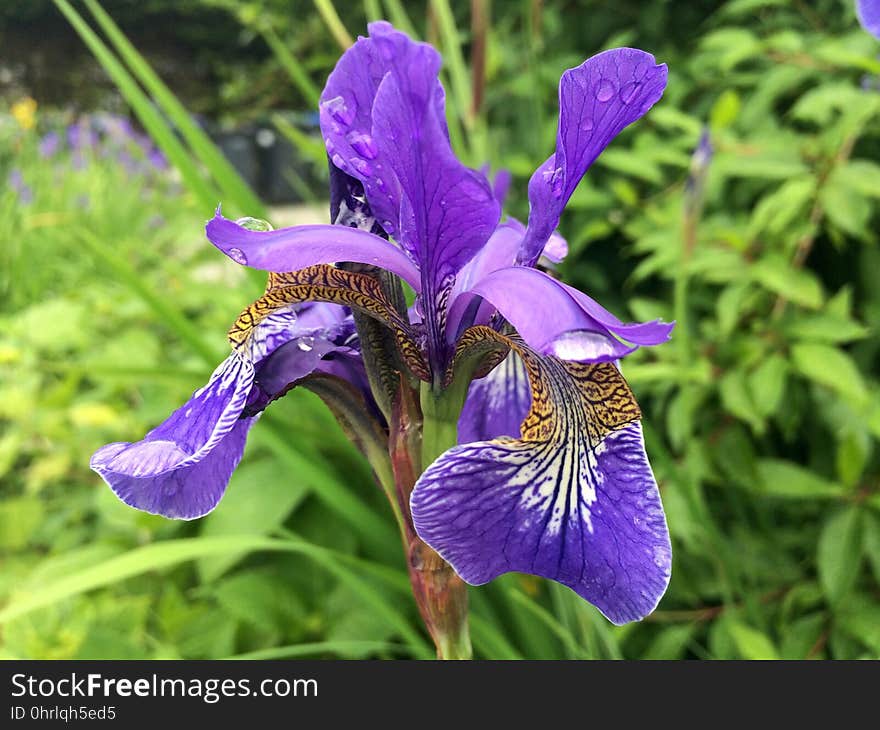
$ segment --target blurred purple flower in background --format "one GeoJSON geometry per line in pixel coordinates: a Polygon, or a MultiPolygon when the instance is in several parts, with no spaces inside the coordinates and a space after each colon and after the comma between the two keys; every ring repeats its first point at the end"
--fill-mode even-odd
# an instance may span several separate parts
{"type": "Polygon", "coordinates": [[[15,168],[10,171],[8,178],[8,183],[10,187],[17,195],[21,204],[30,204],[33,200],[33,190],[24,180],[23,175],[20,169],[15,168]]]}

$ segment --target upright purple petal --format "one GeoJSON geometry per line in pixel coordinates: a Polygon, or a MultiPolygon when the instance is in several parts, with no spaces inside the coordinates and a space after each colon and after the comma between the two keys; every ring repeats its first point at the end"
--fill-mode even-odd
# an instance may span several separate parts
{"type": "Polygon", "coordinates": [[[206,235],[213,244],[237,263],[259,269],[281,273],[300,270],[316,264],[332,264],[342,262],[371,264],[395,273],[417,290],[422,289],[419,272],[403,251],[388,241],[369,232],[343,226],[323,225],[298,226],[269,231],[250,230],[222,216],[219,212],[206,225],[206,235]]]}
{"type": "Polygon", "coordinates": [[[637,49],[619,48],[597,54],[579,66],[564,73],[559,84],[559,120],[556,151],[533,175],[529,184],[530,213],[528,230],[520,260],[528,265],[535,262],[548,239],[558,224],[561,213],[583,175],[612,139],[625,127],[642,117],[661,96],[666,85],[667,71],[665,64],[657,65],[653,56],[637,49]]]}
{"type": "Polygon", "coordinates": [[[345,53],[328,80],[321,102],[321,126],[333,164],[363,182],[368,202],[380,225],[407,250],[420,269],[430,356],[436,370],[442,363],[445,344],[441,338],[446,300],[455,275],[488,239],[500,216],[500,208],[485,177],[461,164],[450,147],[444,112],[444,94],[438,79],[440,56],[428,44],[416,43],[386,23],[370,24],[370,37],[361,39],[345,53]]]}
{"type": "Polygon", "coordinates": [[[856,5],[856,10],[858,19],[863,28],[878,39],[880,39],[880,0],[857,0],[856,5]]]}

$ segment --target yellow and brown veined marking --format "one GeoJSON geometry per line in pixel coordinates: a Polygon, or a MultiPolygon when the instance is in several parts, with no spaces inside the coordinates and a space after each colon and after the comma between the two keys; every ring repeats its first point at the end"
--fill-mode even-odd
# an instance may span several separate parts
{"type": "Polygon", "coordinates": [[[387,299],[378,281],[370,276],[343,270],[331,265],[320,264],[296,272],[270,273],[265,293],[242,311],[228,332],[228,340],[235,351],[245,345],[259,323],[272,314],[292,304],[308,302],[325,302],[348,306],[376,319],[391,329],[404,360],[415,375],[424,380],[430,380],[429,371],[409,324],[404,320],[387,299]]]}

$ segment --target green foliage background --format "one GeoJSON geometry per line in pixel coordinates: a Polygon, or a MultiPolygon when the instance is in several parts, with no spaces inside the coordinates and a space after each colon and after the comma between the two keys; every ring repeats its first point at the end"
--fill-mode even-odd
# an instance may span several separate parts
{"type": "MultiPolygon", "coordinates": [[[[509,168],[515,177],[508,211],[525,220],[527,176],[553,150],[559,73],[605,47],[630,44],[650,51],[671,67],[667,94],[648,116],[613,142],[581,184],[560,225],[572,248],[563,274],[623,318],[678,320],[672,343],[628,357],[623,368],[644,410],[647,443],[668,515],[674,550],[673,581],[657,612],[639,624],[615,628],[563,587],[513,574],[471,591],[475,653],[488,658],[880,658],[880,440],[878,198],[880,194],[880,43],[858,27],[850,1],[732,0],[728,2],[494,2],[489,16],[483,105],[472,114],[474,83],[468,69],[474,45],[470,4],[439,1],[338,3],[335,21],[331,3],[202,1],[182,4],[198,26],[214,14],[239,31],[229,42],[242,62],[221,64],[207,42],[203,63],[217,63],[217,96],[201,106],[240,119],[309,106],[339,52],[340,22],[351,35],[363,31],[365,17],[386,17],[436,43],[444,53],[453,142],[469,163],[509,168]],[[708,127],[715,150],[699,197],[686,186],[699,136],[708,127]]],[[[204,241],[201,226],[219,199],[232,212],[259,214],[260,203],[233,177],[138,54],[118,41],[95,3],[59,3],[73,23],[88,21],[98,34],[91,42],[124,98],[176,168],[176,175],[133,175],[100,154],[76,168],[68,152],[48,162],[37,153],[38,133],[65,120],[41,105],[34,130],[24,130],[7,114],[0,119],[0,180],[19,169],[35,197],[26,205],[11,184],[0,194],[0,656],[37,658],[428,657],[432,652],[412,603],[393,520],[367,468],[314,396],[296,390],[264,416],[218,510],[198,522],[176,523],[125,508],[87,467],[89,454],[107,441],[136,440],[202,384],[225,351],[225,328],[261,283],[222,258],[204,241]]],[[[167,3],[106,2],[108,14],[130,20],[170,11],[167,3]]],[[[314,174],[324,174],[320,142],[286,127],[314,174]]],[[[41,5],[12,2],[0,14],[5,29],[41,5]]]]}

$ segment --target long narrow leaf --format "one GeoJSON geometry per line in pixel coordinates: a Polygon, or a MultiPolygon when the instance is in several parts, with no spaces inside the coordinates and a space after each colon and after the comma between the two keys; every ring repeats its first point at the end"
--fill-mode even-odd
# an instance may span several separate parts
{"type": "Polygon", "coordinates": [[[233,202],[242,214],[264,217],[265,213],[260,200],[203,130],[193,120],[190,114],[108,15],[96,0],[85,0],[85,4],[116,50],[137,79],[151,95],[156,103],[173,123],[190,147],[195,156],[210,172],[223,194],[225,202],[233,202]]]}
{"type": "Polygon", "coordinates": [[[179,170],[186,186],[199,200],[206,209],[213,209],[221,198],[219,191],[204,178],[192,158],[135,80],[67,0],[53,0],[58,7],[116,85],[150,136],[172,165],[179,170]]]}

